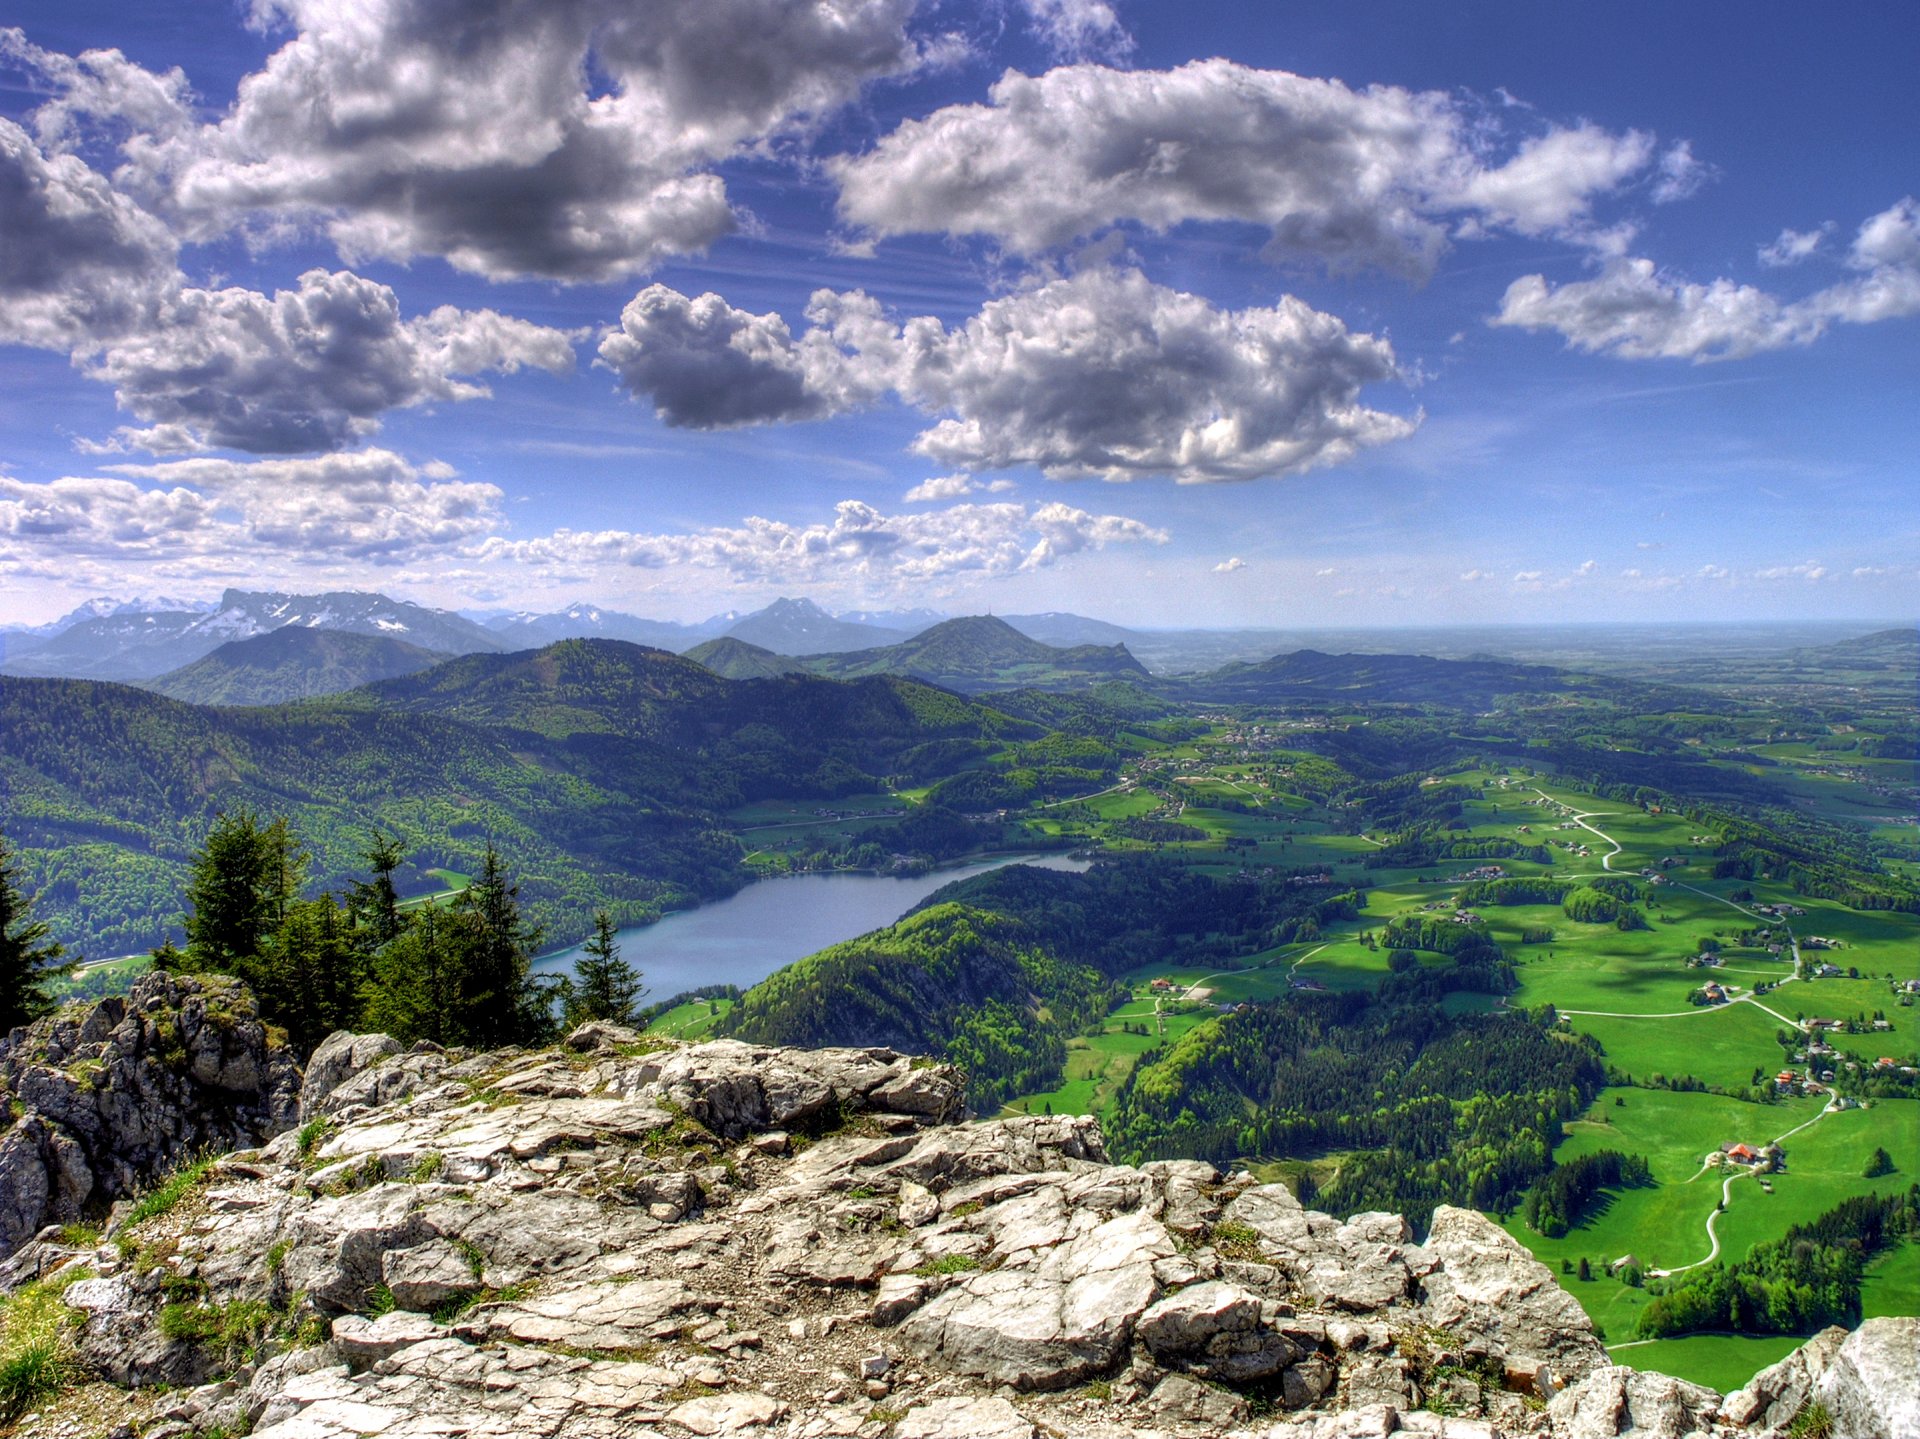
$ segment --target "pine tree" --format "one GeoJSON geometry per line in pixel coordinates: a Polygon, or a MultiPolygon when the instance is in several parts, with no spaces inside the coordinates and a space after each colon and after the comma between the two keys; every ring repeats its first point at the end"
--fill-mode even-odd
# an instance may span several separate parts
{"type": "Polygon", "coordinates": [[[375,829],[361,857],[374,876],[370,881],[353,881],[348,906],[358,937],[369,951],[377,950],[399,935],[403,923],[399,907],[399,898],[393,876],[405,857],[397,836],[384,834],[375,829]]]}
{"type": "Polygon", "coordinates": [[[450,920],[433,904],[423,905],[404,926],[400,934],[375,957],[364,995],[363,1024],[370,1030],[384,1032],[407,1044],[423,1039],[444,1045],[465,1042],[467,1037],[460,1023],[462,975],[467,965],[471,928],[450,920]]]}
{"type": "Polygon", "coordinates": [[[532,956],[541,939],[541,929],[526,922],[519,905],[517,885],[509,881],[497,849],[489,840],[479,873],[458,904],[471,934],[471,946],[462,974],[459,1021],[463,1042],[482,1048],[538,1043],[550,1037],[555,1027],[553,1003],[560,986],[530,978],[532,956]]]}
{"type": "Polygon", "coordinates": [[[263,826],[252,812],[245,809],[216,817],[201,852],[194,858],[187,894],[190,911],[185,917],[188,968],[245,975],[245,970],[280,923],[305,881],[308,857],[283,818],[263,826]]]}
{"type": "Polygon", "coordinates": [[[73,970],[73,962],[63,961],[64,947],[49,938],[49,924],[30,918],[31,902],[18,888],[12,853],[0,838],[0,1034],[33,1021],[53,1009],[56,1002],[50,990],[50,981],[73,970]]]}
{"type": "Polygon", "coordinates": [[[620,955],[611,918],[604,910],[595,914],[595,934],[584,944],[581,958],[576,963],[573,983],[566,999],[566,1025],[571,1028],[592,1020],[608,1020],[620,1024],[631,1024],[642,989],[641,975],[620,955]]]}

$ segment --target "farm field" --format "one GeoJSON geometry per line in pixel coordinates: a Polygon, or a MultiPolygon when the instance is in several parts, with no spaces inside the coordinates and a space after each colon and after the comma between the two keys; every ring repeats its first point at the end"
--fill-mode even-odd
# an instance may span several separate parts
{"type": "MultiPolygon", "coordinates": [[[[1693,1267],[1714,1252],[1707,1221],[1714,1215],[1719,1257],[1730,1260],[1858,1194],[1904,1190],[1920,1173],[1920,1100],[1880,1100],[1858,1110],[1829,1110],[1827,1094],[1799,1092],[1762,1104],[1752,1097],[1784,1067],[1805,1073],[1803,1022],[1812,1016],[1852,1022],[1833,1043],[1868,1064],[1882,1056],[1909,1063],[1920,1053],[1920,1006],[1900,1006],[1896,983],[1920,976],[1914,917],[1796,894],[1782,882],[1713,877],[1717,840],[1685,817],[1591,795],[1568,783],[1484,770],[1446,774],[1445,781],[1483,792],[1464,801],[1447,835],[1462,846],[1493,841],[1548,845],[1551,863],[1509,856],[1491,862],[1504,877],[1631,881],[1644,928],[1579,922],[1560,904],[1476,905],[1489,934],[1513,960],[1518,988],[1506,997],[1458,993],[1443,1000],[1449,1014],[1500,1006],[1555,1006],[1570,1032],[1599,1041],[1607,1063],[1638,1083],[1605,1089],[1583,1117],[1570,1123],[1555,1155],[1561,1162],[1609,1148],[1647,1158],[1653,1183],[1603,1194],[1567,1234],[1549,1240],[1510,1215],[1505,1227],[1559,1275],[1628,1362],[1730,1390],[1796,1346],[1792,1337],[1701,1334],[1644,1342],[1635,1338],[1650,1291],[1608,1273],[1609,1262],[1630,1256],[1641,1271],[1693,1267]],[[1785,1165],[1767,1181],[1703,1168],[1703,1156],[1733,1141],[1760,1145],[1782,1139],[1785,1165]],[[1898,1151],[1894,1174],[1865,1179],[1868,1158],[1879,1144],[1898,1151]],[[1726,987],[1734,1002],[1695,1006],[1689,998],[1710,978],[1726,987]],[[1693,968],[1688,959],[1717,950],[1719,965],[1693,968]],[[1821,963],[1837,965],[1840,976],[1817,977],[1821,963]],[[1692,1088],[1638,1088],[1670,1079],[1692,1088]]],[[[1318,943],[1262,953],[1224,974],[1164,963],[1126,976],[1135,996],[1100,1036],[1072,1040],[1065,1083],[1022,1099],[1012,1108],[1099,1113],[1157,1038],[1119,1030],[1151,1012],[1143,986],[1166,978],[1179,994],[1199,982],[1208,1006],[1277,1001],[1295,981],[1337,990],[1374,990],[1388,973],[1388,949],[1365,941],[1397,916],[1447,915],[1478,859],[1369,869],[1383,843],[1306,798],[1277,791],[1242,757],[1214,762],[1204,741],[1175,750],[1185,769],[1057,812],[1095,839],[1105,824],[1152,817],[1201,832],[1193,839],[1151,844],[1219,876],[1264,867],[1283,872],[1318,868],[1367,890],[1362,917],[1333,925],[1318,943]]],[[[1920,1308],[1920,1244],[1877,1261],[1867,1287],[1868,1312],[1912,1313],[1920,1308]]],[[[1330,1175],[1329,1159],[1248,1160],[1267,1176],[1330,1175]]],[[[1169,1039],[1187,1031],[1200,1014],[1170,1020],[1169,1039]]]]}
{"type": "Polygon", "coordinates": [[[695,1040],[706,1036],[717,1022],[733,1008],[735,1001],[728,998],[717,998],[713,1000],[698,1000],[680,1004],[656,1016],[647,1027],[646,1033],[682,1040],[695,1040]]]}

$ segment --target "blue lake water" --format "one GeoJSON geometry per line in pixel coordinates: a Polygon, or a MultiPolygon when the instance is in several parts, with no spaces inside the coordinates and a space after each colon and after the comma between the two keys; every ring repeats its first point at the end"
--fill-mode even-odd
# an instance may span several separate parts
{"type": "MultiPolygon", "coordinates": [[[[667,916],[654,924],[618,931],[621,956],[641,971],[648,990],[642,1002],[659,1001],[702,986],[733,984],[744,989],[794,961],[827,946],[891,924],[920,901],[951,882],[1016,862],[1052,870],[1083,871],[1088,864],[1060,853],[1041,856],[1011,856],[949,867],[921,875],[900,877],[852,873],[805,874],[755,882],[728,898],[667,916]]],[[[577,946],[539,957],[532,966],[536,973],[571,973],[580,950],[577,946]]]]}

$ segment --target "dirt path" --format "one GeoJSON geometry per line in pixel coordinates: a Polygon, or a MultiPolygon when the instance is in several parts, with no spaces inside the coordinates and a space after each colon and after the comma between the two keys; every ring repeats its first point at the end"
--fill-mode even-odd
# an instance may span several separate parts
{"type": "MultiPolygon", "coordinates": [[[[1710,1243],[1710,1250],[1706,1257],[1688,1264],[1669,1268],[1657,1268],[1647,1271],[1651,1277],[1664,1277],[1707,1265],[1715,1261],[1720,1254],[1720,1243],[1715,1224],[1730,1201],[1731,1186],[1737,1179],[1754,1177],[1754,1172],[1743,1167],[1736,1172],[1728,1174],[1723,1182],[1721,1201],[1706,1221],[1706,1230],[1710,1243]]],[[[1828,1114],[1836,1112],[1830,1099],[1828,1104],[1810,1118],[1769,1141],[1771,1145],[1780,1146],[1785,1140],[1809,1127],[1828,1114]]]]}
{"type": "Polygon", "coordinates": [[[1572,812],[1570,806],[1535,787],[1534,792],[1552,803],[1561,805],[1569,810],[1568,819],[1613,847],[1610,853],[1601,857],[1602,870],[1611,873],[1611,860],[1623,852],[1623,846],[1609,835],[1586,822],[1591,817],[1607,817],[1614,812],[1572,812]]]}
{"type": "MultiPolygon", "coordinates": [[[[1264,964],[1252,967],[1214,972],[1203,976],[1193,982],[1180,998],[1184,1001],[1199,1002],[1201,997],[1200,990],[1209,980],[1237,974],[1249,973],[1271,968],[1281,961],[1277,957],[1264,964]]],[[[1290,980],[1300,964],[1329,946],[1322,944],[1293,960],[1289,967],[1288,974],[1290,980]]]]}

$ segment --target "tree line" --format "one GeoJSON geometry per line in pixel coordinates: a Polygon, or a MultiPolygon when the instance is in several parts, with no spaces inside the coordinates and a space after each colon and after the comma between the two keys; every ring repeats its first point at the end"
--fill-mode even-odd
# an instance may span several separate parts
{"type": "MultiPolygon", "coordinates": [[[[288,821],[241,809],[217,816],[188,870],[184,949],[169,941],[152,952],[155,968],[180,973],[221,973],[243,980],[255,994],[263,1019],[285,1031],[292,1046],[305,1055],[336,1029],[384,1031],[403,1041],[481,1047],[539,1044],[591,1018],[631,1022],[642,988],[640,975],[620,955],[611,916],[601,909],[572,977],[531,972],[543,930],[528,919],[516,884],[490,840],[471,883],[448,904],[402,901],[393,878],[406,858],[396,837],[375,830],[362,855],[368,877],[310,896],[312,857],[288,821]]],[[[0,840],[0,1030],[30,1022],[55,1007],[55,981],[73,969],[43,921],[32,920],[11,853],[0,840]]]]}

